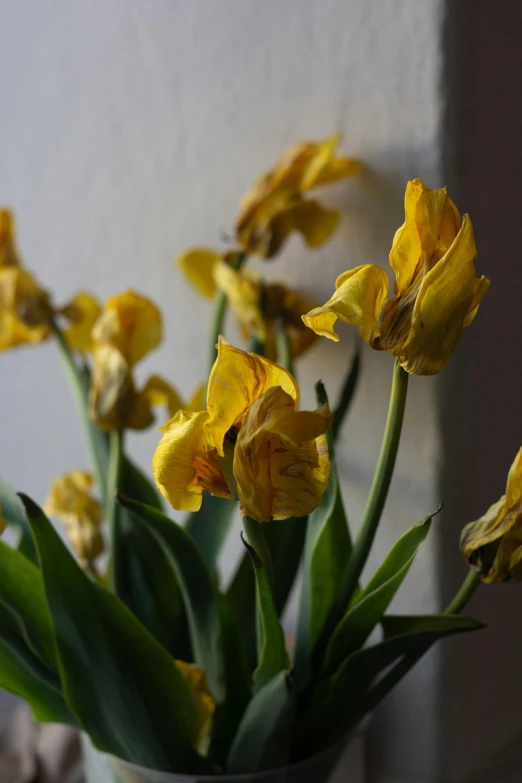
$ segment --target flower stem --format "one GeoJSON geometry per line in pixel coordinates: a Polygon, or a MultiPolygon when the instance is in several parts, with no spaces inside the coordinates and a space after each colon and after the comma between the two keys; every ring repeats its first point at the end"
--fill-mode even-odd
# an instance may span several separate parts
{"type": "MultiPolygon", "coordinates": [[[[212,324],[209,361],[209,371],[210,371],[217,357],[217,347],[218,339],[223,330],[223,325],[228,303],[228,298],[225,292],[218,290],[215,298],[214,311],[212,324]]],[[[244,263],[247,257],[246,252],[238,252],[233,263],[231,264],[234,270],[238,271],[244,263]]]]}
{"type": "Polygon", "coordinates": [[[292,375],[294,374],[292,346],[288,331],[283,323],[278,325],[277,334],[277,359],[280,366],[289,371],[292,375]]]}
{"type": "Polygon", "coordinates": [[[117,499],[117,493],[120,482],[123,458],[123,430],[113,430],[109,436],[109,459],[107,495],[107,520],[109,529],[110,551],[110,559],[107,571],[110,588],[115,592],[119,581],[120,557],[120,505],[117,499]]]}
{"type": "Polygon", "coordinates": [[[92,463],[105,505],[107,501],[107,467],[102,457],[102,453],[107,450],[102,441],[106,438],[105,433],[101,432],[91,420],[89,416],[88,401],[90,381],[88,375],[79,368],[73,356],[72,352],[62,331],[55,321],[52,321],[52,327],[68,374],[71,382],[84,428],[92,463]]]}
{"type": "Polygon", "coordinates": [[[271,554],[263,530],[263,524],[247,516],[243,517],[243,524],[247,540],[250,545],[255,551],[259,559],[273,589],[274,589],[275,577],[271,554]]]}
{"type": "Polygon", "coordinates": [[[345,572],[343,594],[350,599],[357,584],[371,548],[380,519],[387,495],[395,464],[401,433],[408,386],[408,375],[397,361],[394,366],[393,379],[388,414],[386,425],[376,470],[367,503],[363,519],[345,572]]]}
{"type": "Polygon", "coordinates": [[[479,574],[475,571],[470,569],[464,581],[452,600],[448,605],[444,613],[447,614],[459,614],[469,601],[474,592],[480,583],[481,579],[479,574]]]}

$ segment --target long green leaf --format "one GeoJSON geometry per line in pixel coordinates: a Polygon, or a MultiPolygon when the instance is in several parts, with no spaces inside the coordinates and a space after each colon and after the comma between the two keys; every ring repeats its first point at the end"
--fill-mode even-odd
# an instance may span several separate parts
{"type": "Polygon", "coordinates": [[[430,615],[422,618],[414,618],[409,632],[390,637],[375,645],[358,650],[347,656],[335,674],[317,684],[309,709],[302,712],[296,731],[296,741],[309,748],[310,752],[315,752],[339,739],[366,714],[365,703],[373,683],[380,674],[404,655],[429,645],[440,639],[458,633],[481,629],[484,624],[472,619],[454,615],[430,615]]]}
{"type": "Polygon", "coordinates": [[[47,598],[55,630],[63,686],[69,705],[98,748],[135,763],[165,771],[191,772],[199,760],[190,742],[198,726],[198,711],[186,681],[172,658],[117,597],[89,578],[79,567],[43,513],[29,498],[22,496],[36,543],[41,564],[47,598]]]}
{"type": "Polygon", "coordinates": [[[332,634],[326,651],[323,669],[326,673],[333,672],[349,654],[361,647],[384,614],[409,570],[422,543],[430,530],[431,520],[438,510],[405,533],[396,543],[365,589],[360,594],[355,604],[350,606],[332,634]]]}
{"type": "Polygon", "coordinates": [[[257,603],[259,608],[260,622],[259,658],[257,667],[253,674],[254,693],[258,692],[274,677],[282,671],[289,669],[289,660],[285,645],[284,633],[279,620],[267,574],[255,550],[243,539],[253,565],[256,581],[257,603]]]}
{"type": "Polygon", "coordinates": [[[201,507],[199,511],[191,513],[188,517],[185,527],[196,543],[210,571],[214,573],[217,571],[218,559],[233,522],[234,515],[237,510],[237,502],[204,493],[201,507]]]}
{"type": "Polygon", "coordinates": [[[119,490],[126,496],[147,504],[162,511],[163,507],[161,496],[152,483],[139,467],[128,457],[124,454],[119,490]]]}
{"type": "Polygon", "coordinates": [[[205,669],[210,688],[217,702],[223,701],[224,693],[223,662],[220,623],[216,592],[212,578],[198,549],[188,533],[158,510],[128,498],[120,497],[120,501],[123,507],[131,511],[157,539],[175,571],[187,614],[195,663],[205,669]]]}
{"type": "Polygon", "coordinates": [[[3,518],[18,531],[19,535],[18,546],[18,550],[30,561],[37,564],[37,556],[35,544],[32,535],[23,504],[15,491],[4,479],[0,478],[0,506],[3,518]]]}
{"type": "Polygon", "coordinates": [[[237,774],[260,771],[284,766],[288,759],[289,749],[289,733],[295,713],[295,691],[289,672],[280,672],[253,697],[246,710],[231,748],[226,769],[229,774],[237,774]]]}
{"type": "Polygon", "coordinates": [[[19,619],[25,637],[33,652],[41,658],[55,673],[58,667],[53,629],[50,615],[45,596],[44,584],[40,570],[17,550],[13,550],[0,540],[0,601],[6,605],[19,619]]]}
{"type": "Polygon", "coordinates": [[[54,722],[77,725],[75,719],[68,709],[60,693],[50,686],[42,679],[35,676],[31,669],[26,667],[26,662],[22,661],[13,649],[0,639],[0,687],[17,695],[29,704],[37,721],[44,722],[54,722]]]}
{"type": "MultiPolygon", "coordinates": [[[[295,664],[296,680],[301,688],[311,677],[315,659],[320,642],[331,626],[335,626],[334,612],[339,600],[339,585],[351,552],[351,540],[341,494],[335,462],[333,439],[330,431],[328,438],[331,466],[329,485],[323,497],[322,505],[309,515],[304,556],[303,581],[297,639],[295,664]]],[[[328,401],[322,383],[318,388],[318,402],[328,401]]]]}

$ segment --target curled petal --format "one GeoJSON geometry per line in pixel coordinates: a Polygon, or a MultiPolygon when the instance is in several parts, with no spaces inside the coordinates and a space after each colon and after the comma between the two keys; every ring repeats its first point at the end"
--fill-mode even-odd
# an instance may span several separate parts
{"type": "Polygon", "coordinates": [[[64,330],[64,335],[71,349],[75,351],[86,353],[90,353],[93,349],[92,330],[101,312],[101,307],[98,302],[92,295],[87,292],[81,291],[76,294],[71,301],[61,310],[61,314],[71,321],[71,325],[64,330]]]}
{"type": "Polygon", "coordinates": [[[6,349],[25,344],[37,344],[47,339],[51,333],[50,323],[54,312],[49,295],[39,285],[33,276],[23,268],[13,266],[9,267],[0,267],[0,350],[6,349]]]}
{"type": "Polygon", "coordinates": [[[321,436],[331,424],[332,418],[326,406],[315,412],[296,412],[294,399],[278,386],[270,389],[250,406],[238,435],[234,456],[233,468],[242,509],[245,514],[262,522],[294,516],[305,516],[319,505],[328,481],[329,467],[328,452],[324,450],[321,436]]]}
{"type": "Polygon", "coordinates": [[[405,223],[396,232],[390,253],[390,264],[396,275],[395,293],[399,296],[403,295],[411,285],[415,277],[427,267],[426,271],[434,266],[437,260],[445,254],[456,237],[461,225],[460,215],[455,205],[448,196],[446,188],[432,190],[426,187],[422,180],[417,179],[407,184],[405,196],[405,223]]]}
{"type": "Polygon", "coordinates": [[[93,478],[91,474],[81,471],[72,471],[53,482],[45,507],[46,513],[57,517],[64,523],[67,534],[80,560],[89,562],[95,559],[103,550],[103,539],[101,534],[102,512],[101,504],[89,494],[93,483],[93,478]]]}
{"type": "Polygon", "coordinates": [[[226,434],[232,427],[239,428],[246,412],[250,405],[272,387],[279,386],[290,395],[297,407],[299,399],[299,391],[296,381],[288,371],[260,356],[244,352],[230,345],[224,338],[220,337],[218,345],[218,355],[210,375],[207,394],[207,408],[209,416],[208,428],[209,438],[220,456],[224,456],[223,443],[226,434]]]}
{"type": "Polygon", "coordinates": [[[142,393],[147,399],[152,406],[167,406],[171,418],[181,409],[184,407],[183,402],[175,388],[170,385],[166,380],[156,375],[152,375],[147,381],[142,393]]]}
{"type": "Polygon", "coordinates": [[[510,577],[520,579],[522,575],[520,564],[522,560],[522,449],[520,449],[509,472],[506,490],[506,494],[490,507],[483,517],[476,521],[468,524],[462,531],[460,546],[461,550],[468,561],[480,571],[483,581],[490,583],[507,581],[510,577]]]}
{"type": "Polygon", "coordinates": [[[163,436],[153,457],[153,470],[156,483],[161,493],[175,509],[185,511],[198,511],[201,505],[203,489],[222,497],[231,497],[220,467],[217,453],[209,443],[206,428],[208,417],[207,412],[191,413],[180,411],[161,429],[163,436]]]}
{"type": "Polygon", "coordinates": [[[196,290],[204,296],[209,298],[213,298],[216,290],[216,284],[214,278],[214,271],[217,263],[222,262],[221,256],[216,251],[206,248],[193,248],[178,256],[176,263],[196,290]]]}
{"type": "Polygon", "coordinates": [[[117,348],[131,367],[160,344],[162,337],[162,326],[161,315],[157,307],[147,298],[129,290],[107,300],[102,312],[95,324],[92,333],[93,341],[97,344],[107,344],[117,348]]]}
{"type": "Polygon", "coordinates": [[[302,317],[304,323],[318,334],[338,342],[339,338],[334,329],[334,325],[338,317],[348,323],[359,327],[363,337],[371,345],[376,341],[380,333],[379,316],[387,296],[389,282],[386,273],[379,267],[375,265],[362,265],[341,275],[336,282],[336,291],[331,299],[325,305],[314,309],[302,317]]]}
{"type": "Polygon", "coordinates": [[[469,313],[478,310],[478,301],[485,293],[489,281],[480,282],[475,276],[476,249],[470,217],[465,215],[458,235],[446,253],[423,278],[414,304],[410,331],[404,343],[396,348],[400,363],[410,374],[431,375],[439,372],[444,368],[456,346],[469,313]]]}
{"type": "Polygon", "coordinates": [[[216,707],[214,699],[208,687],[205,671],[197,665],[189,663],[176,659],[176,664],[185,678],[199,710],[200,716],[200,720],[197,730],[196,735],[193,740],[196,747],[205,737],[211,725],[213,715],[216,707]]]}

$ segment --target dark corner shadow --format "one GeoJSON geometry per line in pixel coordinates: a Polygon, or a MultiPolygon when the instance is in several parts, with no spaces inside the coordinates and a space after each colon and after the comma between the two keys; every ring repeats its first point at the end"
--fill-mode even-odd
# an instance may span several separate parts
{"type": "MultiPolygon", "coordinates": [[[[486,275],[493,281],[473,326],[465,331],[456,353],[438,381],[442,443],[440,487],[445,509],[437,540],[441,606],[446,604],[467,572],[457,547],[462,525],[479,517],[504,491],[507,472],[522,442],[522,125],[520,38],[522,34],[522,3],[502,0],[493,7],[488,0],[448,0],[446,5],[445,38],[446,59],[441,90],[447,98],[444,127],[445,158],[444,167],[448,187],[462,212],[469,212],[474,225],[478,250],[477,273],[486,275]]],[[[518,621],[522,608],[522,589],[512,585],[479,589],[468,611],[489,623],[488,629],[474,638],[463,638],[447,643],[441,680],[444,685],[439,716],[445,727],[444,755],[460,757],[473,746],[480,748],[484,760],[516,732],[510,709],[522,693],[522,626],[518,621]],[[461,736],[463,726],[473,726],[474,737],[461,736]]],[[[522,715],[517,719],[522,732],[522,715]]]]}

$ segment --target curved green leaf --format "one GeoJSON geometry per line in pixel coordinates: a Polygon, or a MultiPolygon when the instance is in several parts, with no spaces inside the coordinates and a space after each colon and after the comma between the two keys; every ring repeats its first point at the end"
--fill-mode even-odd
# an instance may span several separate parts
{"type": "Polygon", "coordinates": [[[29,704],[37,721],[44,722],[54,722],[77,725],[75,719],[69,711],[60,693],[50,686],[42,679],[35,677],[33,673],[5,641],[0,640],[0,687],[17,695],[29,704]]]}
{"type": "Polygon", "coordinates": [[[27,559],[36,564],[38,563],[36,548],[24,507],[19,497],[15,491],[4,479],[0,478],[0,506],[2,511],[2,515],[6,522],[13,526],[19,533],[18,549],[27,559]]]}
{"type": "Polygon", "coordinates": [[[204,493],[200,510],[192,513],[188,516],[185,528],[191,535],[211,572],[215,573],[217,569],[219,556],[233,522],[233,518],[238,506],[235,501],[204,493]]]}
{"type": "MultiPolygon", "coordinates": [[[[311,677],[315,658],[321,642],[331,626],[335,626],[336,619],[335,615],[339,600],[339,586],[351,552],[351,540],[340,489],[334,456],[333,438],[330,430],[328,437],[331,466],[329,483],[321,506],[309,515],[304,553],[303,580],[296,649],[295,669],[297,681],[300,687],[306,684],[311,677]]],[[[326,393],[323,386],[318,384],[318,403],[327,402],[326,393]]]]}
{"type": "Polygon", "coordinates": [[[47,599],[54,625],[63,687],[68,703],[84,729],[98,748],[135,763],[165,771],[190,772],[197,765],[198,757],[192,747],[192,742],[199,720],[198,710],[186,681],[172,658],[119,599],[86,575],[77,564],[41,510],[28,497],[22,496],[39,553],[47,599]]]}
{"type": "Polygon", "coordinates": [[[228,757],[227,770],[228,774],[238,774],[276,768],[287,763],[289,752],[289,734],[295,711],[295,691],[289,672],[281,672],[268,683],[251,699],[240,724],[228,757]]]}
{"type": "Polygon", "coordinates": [[[213,581],[202,557],[190,535],[182,528],[158,510],[128,498],[119,497],[121,505],[133,513],[157,539],[175,571],[186,610],[195,662],[205,669],[209,686],[217,702],[223,701],[224,693],[223,662],[220,623],[216,592],[213,581]]]}
{"type": "Polygon", "coordinates": [[[0,601],[6,605],[19,619],[26,640],[33,652],[37,655],[54,671],[58,671],[58,666],[53,628],[45,596],[44,584],[40,570],[19,551],[12,549],[0,540],[0,601]]]}
{"type": "Polygon", "coordinates": [[[420,546],[425,539],[430,529],[431,521],[437,510],[400,537],[382,564],[377,570],[365,589],[361,591],[355,603],[351,605],[331,636],[326,652],[323,667],[324,673],[333,672],[348,655],[362,646],[372,631],[381,619],[409,570],[420,546]]]}
{"type": "Polygon", "coordinates": [[[120,490],[125,496],[130,497],[162,511],[163,507],[161,496],[154,485],[143,472],[128,456],[124,455],[120,479],[120,490]]]}
{"type": "Polygon", "coordinates": [[[282,671],[289,669],[289,660],[285,645],[285,638],[277,613],[268,576],[255,550],[243,537],[243,542],[250,556],[254,569],[256,581],[257,603],[259,608],[260,624],[259,630],[261,637],[258,642],[259,652],[258,664],[253,674],[253,687],[254,693],[258,692],[274,677],[282,671]]]}

